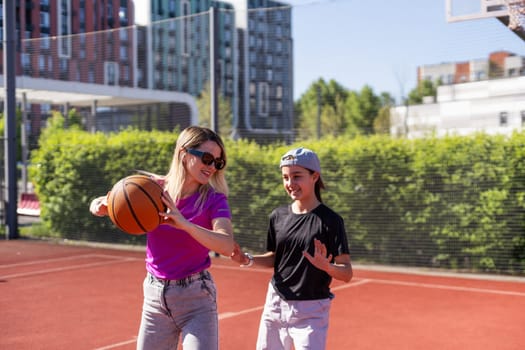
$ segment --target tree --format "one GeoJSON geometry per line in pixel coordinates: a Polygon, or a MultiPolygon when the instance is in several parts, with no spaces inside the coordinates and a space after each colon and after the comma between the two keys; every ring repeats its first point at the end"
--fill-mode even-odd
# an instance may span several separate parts
{"type": "Polygon", "coordinates": [[[335,134],[339,134],[347,128],[345,117],[345,107],[344,105],[348,95],[348,91],[334,80],[332,80],[327,83],[321,78],[313,83],[310,87],[301,97],[296,103],[295,108],[297,117],[295,127],[301,131],[303,137],[313,137],[317,135],[335,134]],[[320,130],[317,129],[319,124],[320,130]]]}
{"type": "Polygon", "coordinates": [[[380,101],[381,107],[376,118],[374,119],[373,126],[374,132],[377,134],[390,134],[390,110],[395,104],[395,100],[389,93],[383,92],[380,96],[380,101]]]}
{"type": "Polygon", "coordinates": [[[378,132],[384,133],[389,132],[389,109],[394,103],[394,98],[389,94],[385,92],[378,96],[370,86],[366,85],[358,92],[347,90],[334,80],[326,83],[322,78],[313,83],[303,96],[296,102],[296,123],[295,127],[299,129],[302,137],[313,137],[317,135],[331,135],[335,136],[342,135],[353,137],[360,134],[371,134],[378,132]],[[376,122],[377,117],[381,119],[376,122]]]}
{"type": "Polygon", "coordinates": [[[373,89],[366,84],[359,93],[352,93],[347,100],[347,108],[350,114],[350,118],[355,124],[362,134],[373,134],[373,124],[378,114],[381,107],[381,101],[379,97],[374,94],[373,89]]]}
{"type": "MultiPolygon", "coordinates": [[[[231,104],[219,93],[218,102],[218,124],[219,128],[218,132],[222,137],[229,136],[232,130],[232,122],[233,116],[231,104]]],[[[205,86],[197,100],[197,105],[199,113],[199,117],[198,118],[200,126],[211,127],[211,96],[209,86],[209,84],[205,84],[205,86]]]]}
{"type": "Polygon", "coordinates": [[[73,127],[81,129],[83,128],[82,121],[82,117],[80,113],[74,108],[68,111],[68,127],[71,128],[73,127]]]}
{"type": "Polygon", "coordinates": [[[437,95],[437,88],[441,83],[440,79],[434,83],[428,79],[424,79],[426,80],[419,81],[417,87],[410,92],[408,96],[408,102],[410,105],[419,104],[423,103],[423,97],[429,96],[436,97],[437,95]]]}

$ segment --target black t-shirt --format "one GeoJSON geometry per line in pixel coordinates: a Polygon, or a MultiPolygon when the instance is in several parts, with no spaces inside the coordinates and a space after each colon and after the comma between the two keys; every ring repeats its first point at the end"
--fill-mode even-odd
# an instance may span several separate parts
{"type": "Polygon", "coordinates": [[[303,255],[303,251],[308,251],[313,257],[314,251],[314,238],[318,239],[327,247],[327,257],[330,253],[334,257],[344,254],[349,254],[348,242],[342,217],[322,203],[313,210],[304,214],[297,214],[293,213],[290,205],[280,207],[274,210],[270,216],[267,241],[267,250],[274,252],[275,256],[274,274],[272,279],[272,283],[278,294],[285,300],[307,300],[326,299],[332,296],[329,288],[332,278],[325,272],[314,267],[303,255]]]}

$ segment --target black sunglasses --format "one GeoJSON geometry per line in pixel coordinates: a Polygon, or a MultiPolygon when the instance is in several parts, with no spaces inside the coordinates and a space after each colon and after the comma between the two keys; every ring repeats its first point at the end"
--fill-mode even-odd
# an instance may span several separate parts
{"type": "Polygon", "coordinates": [[[214,163],[214,167],[218,170],[220,170],[224,168],[226,164],[226,160],[219,158],[214,158],[214,157],[211,153],[205,152],[190,148],[189,149],[188,147],[187,152],[200,158],[203,164],[207,165],[208,166],[214,163]]]}

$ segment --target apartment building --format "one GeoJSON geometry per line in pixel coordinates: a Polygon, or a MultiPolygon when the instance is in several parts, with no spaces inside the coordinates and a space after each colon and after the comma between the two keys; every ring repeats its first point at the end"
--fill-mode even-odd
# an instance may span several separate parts
{"type": "Polygon", "coordinates": [[[525,75],[525,57],[506,51],[498,51],[490,54],[488,58],[477,59],[461,62],[450,62],[420,66],[417,73],[418,83],[424,80],[429,80],[433,82],[439,82],[444,85],[456,84],[498,78],[503,78],[521,76],[525,75]]]}
{"type": "MultiPolygon", "coordinates": [[[[164,0],[137,2],[130,0],[21,0],[15,2],[17,39],[16,59],[17,93],[28,82],[50,91],[61,91],[61,100],[54,100],[50,92],[47,98],[29,101],[31,134],[38,134],[49,111],[59,106],[64,112],[73,107],[84,113],[89,130],[114,130],[125,125],[138,114],[146,114],[149,123],[160,118],[170,119],[159,127],[187,126],[197,121],[195,100],[209,85],[212,74],[210,67],[212,47],[216,48],[215,81],[222,97],[231,103],[233,111],[233,128],[239,136],[276,135],[280,139],[291,131],[293,123],[293,93],[291,19],[291,7],[281,2],[266,0],[164,0]],[[68,98],[67,93],[78,89],[91,92],[81,97],[93,100],[79,102],[79,95],[68,98]],[[215,13],[214,31],[210,31],[212,6],[215,13]],[[140,4],[146,4],[146,8],[136,8],[140,4]],[[217,44],[212,46],[212,38],[217,44]]],[[[3,13],[3,1],[0,0],[0,13],[3,13]]],[[[31,85],[26,91],[36,91],[31,85]]],[[[4,20],[0,17],[0,28],[4,20]]]]}
{"type": "MultiPolygon", "coordinates": [[[[133,1],[115,1],[95,2],[83,0],[70,1],[48,0],[33,1],[29,0],[15,1],[16,35],[15,69],[17,77],[26,77],[32,79],[45,80],[49,89],[52,90],[60,85],[59,81],[68,82],[74,81],[91,84],[128,85],[132,78],[132,47],[129,43],[128,31],[122,29],[122,33],[110,30],[104,38],[108,42],[103,45],[96,44],[101,40],[100,36],[88,35],[88,33],[127,27],[133,20],[133,1]]],[[[41,103],[31,103],[28,107],[30,111],[30,134],[38,134],[52,106],[45,101],[41,103]]],[[[0,18],[1,36],[3,36],[4,19],[0,18]]],[[[3,73],[3,62],[0,62],[0,69],[3,73]]],[[[3,0],[0,4],[3,15],[3,0]]],[[[3,59],[3,46],[1,49],[3,59]]]]}
{"type": "MultiPolygon", "coordinates": [[[[177,92],[153,93],[149,90],[139,89],[136,76],[138,59],[137,50],[137,32],[134,22],[135,9],[133,0],[21,0],[11,3],[14,8],[16,28],[16,61],[17,99],[28,113],[26,129],[29,134],[30,144],[34,144],[52,109],[60,109],[66,116],[73,107],[82,115],[88,130],[116,130],[131,124],[151,125],[152,114],[162,114],[162,124],[157,117],[157,127],[170,128],[195,122],[197,113],[194,99],[189,95],[177,92]],[[137,122],[137,117],[147,119],[137,122]]],[[[3,36],[4,19],[0,18],[0,32],[3,36]]],[[[0,13],[3,13],[4,1],[0,1],[0,13]]],[[[0,57],[3,57],[3,47],[0,47],[0,57]]],[[[3,62],[0,61],[0,68],[3,73],[3,62]]]]}
{"type": "MultiPolygon", "coordinates": [[[[130,36],[128,31],[118,29],[128,27],[133,21],[133,0],[113,0],[97,1],[75,0],[66,1],[56,0],[20,0],[15,2],[16,30],[17,50],[16,69],[17,75],[65,80],[70,80],[101,84],[105,83],[127,85],[132,81],[132,67],[133,48],[130,44],[130,36]],[[97,45],[93,40],[101,38],[81,34],[90,33],[107,30],[105,45],[97,45]],[[120,71],[120,81],[116,81],[113,76],[120,71]],[[104,72],[113,70],[113,74],[104,74],[104,72]],[[116,62],[114,67],[106,62],[116,62]]],[[[0,18],[0,27],[3,27],[3,18],[0,18]]],[[[0,3],[3,17],[3,0],[0,3]]],[[[0,36],[3,41],[3,29],[0,36]]]]}
{"type": "Polygon", "coordinates": [[[222,97],[231,103],[233,114],[233,129],[238,136],[254,138],[260,135],[266,138],[276,135],[282,140],[282,135],[291,134],[293,123],[293,43],[291,35],[291,7],[283,2],[267,0],[159,0],[144,4],[145,8],[136,10],[149,15],[137,22],[144,26],[143,33],[148,39],[144,41],[149,48],[139,52],[150,52],[152,57],[139,60],[139,86],[157,89],[184,91],[198,97],[210,82],[212,73],[210,67],[211,40],[216,39],[216,67],[214,72],[216,85],[222,97]],[[215,24],[214,37],[211,36],[210,28],[211,23],[215,24]],[[215,18],[211,19],[211,7],[215,11],[215,18]]]}

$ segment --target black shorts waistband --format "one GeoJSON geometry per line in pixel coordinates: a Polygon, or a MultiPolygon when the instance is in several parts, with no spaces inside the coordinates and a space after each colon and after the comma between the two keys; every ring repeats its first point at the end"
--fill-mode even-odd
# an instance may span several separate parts
{"type": "Polygon", "coordinates": [[[165,279],[159,278],[149,273],[148,274],[150,281],[155,281],[160,283],[165,286],[174,285],[182,287],[185,287],[194,282],[200,280],[211,280],[211,276],[208,270],[203,270],[203,271],[195,273],[183,278],[175,280],[165,279]]]}

